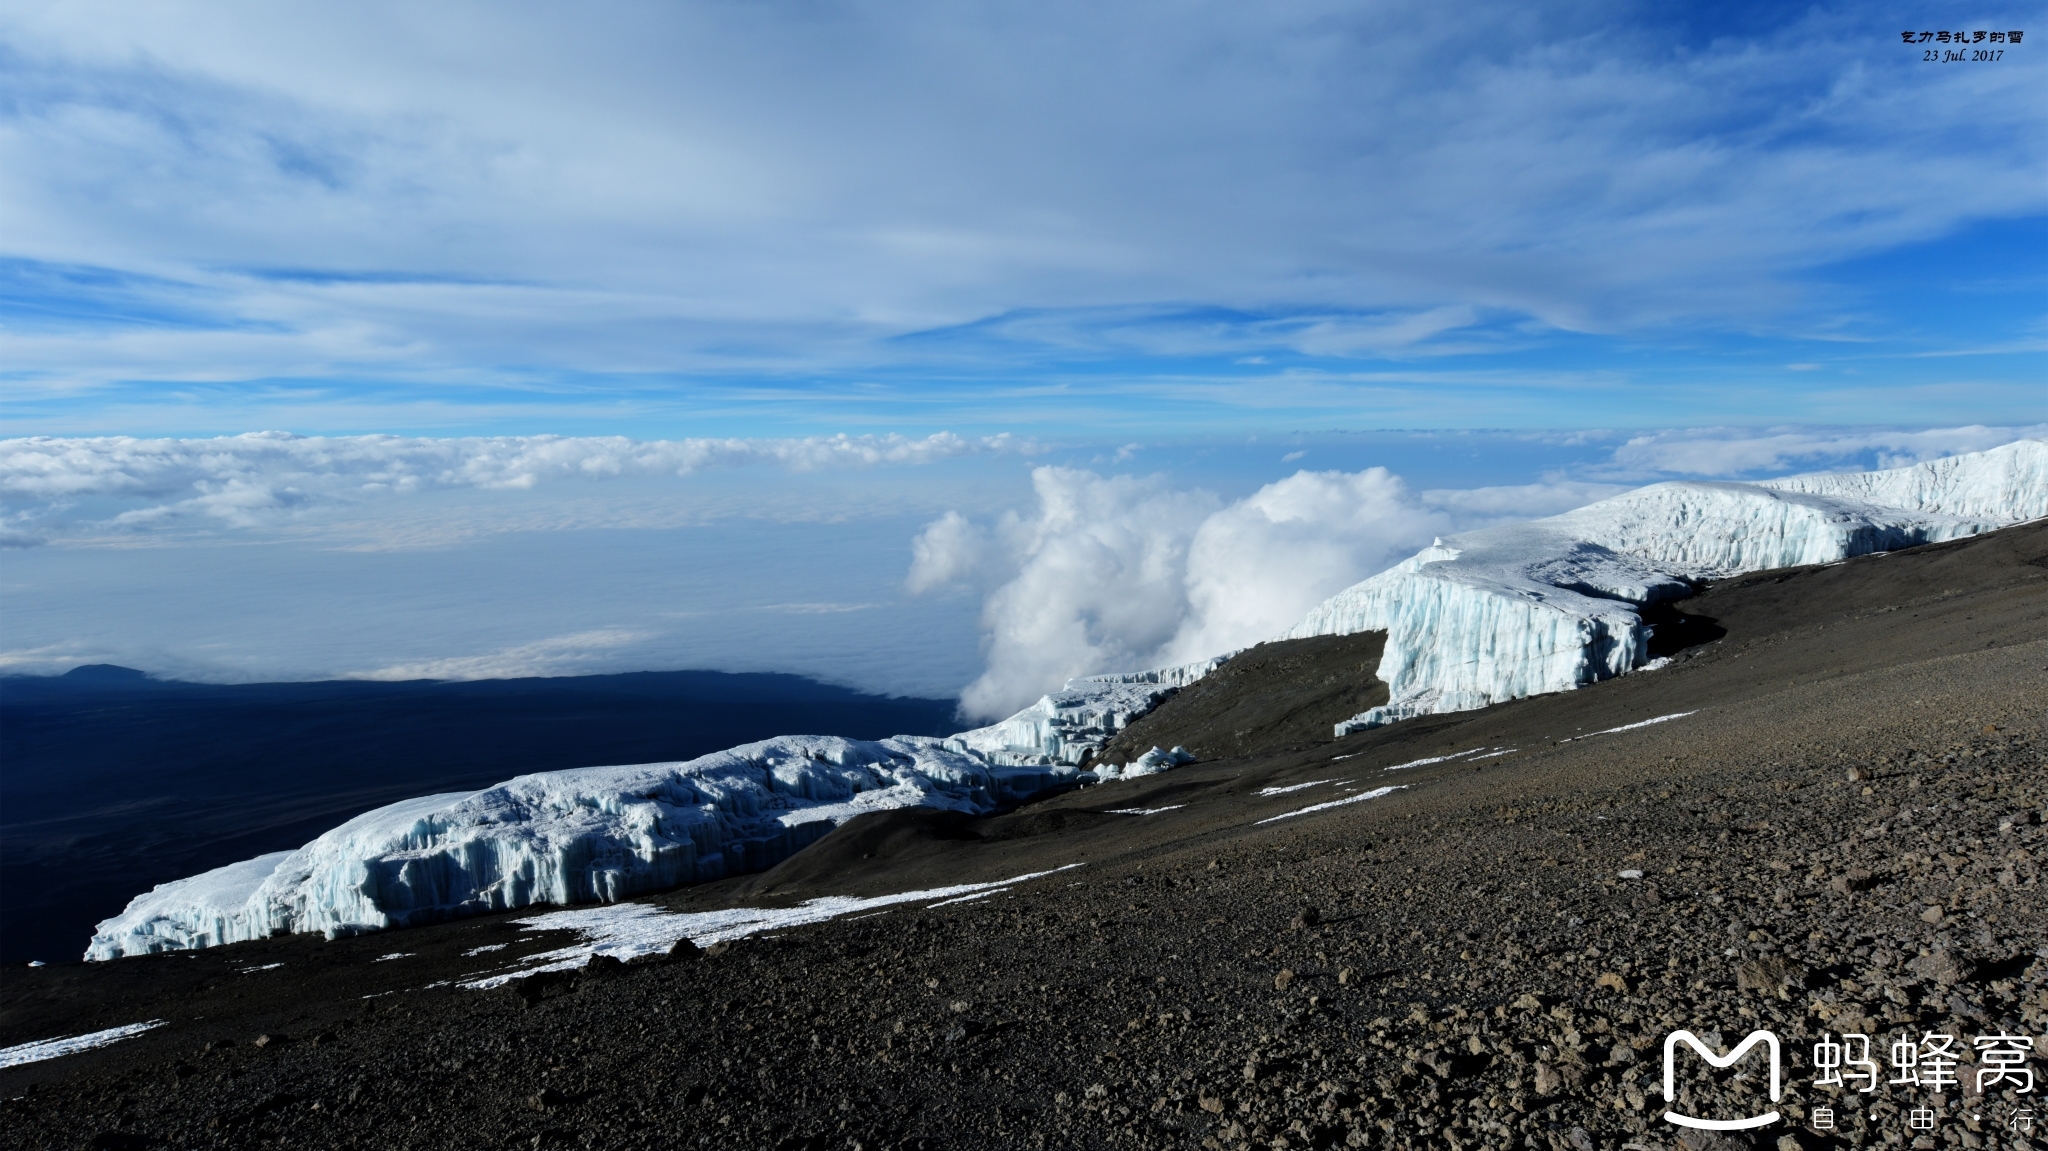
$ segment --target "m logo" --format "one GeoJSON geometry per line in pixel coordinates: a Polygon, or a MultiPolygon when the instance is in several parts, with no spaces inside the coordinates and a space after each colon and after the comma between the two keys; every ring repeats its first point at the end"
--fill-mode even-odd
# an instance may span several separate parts
{"type": "MultiPolygon", "coordinates": [[[[1717,1055],[1690,1031],[1680,1030],[1668,1035],[1664,1045],[1664,1096],[1668,1104],[1676,1101],[1675,1076],[1675,1056],[1678,1043],[1682,1040],[1691,1047],[1714,1068],[1726,1068],[1732,1066],[1754,1047],[1761,1044],[1767,1048],[1769,1059],[1769,1096],[1772,1103],[1778,1102],[1781,1096],[1780,1059],[1779,1041],[1773,1033],[1763,1030],[1752,1032],[1726,1056],[1717,1055]]],[[[1702,1119],[1667,1110],[1663,1118],[1672,1124],[1705,1130],[1737,1130],[1761,1127],[1778,1121],[1781,1115],[1775,1109],[1763,1115],[1731,1120],[1702,1119]]]]}

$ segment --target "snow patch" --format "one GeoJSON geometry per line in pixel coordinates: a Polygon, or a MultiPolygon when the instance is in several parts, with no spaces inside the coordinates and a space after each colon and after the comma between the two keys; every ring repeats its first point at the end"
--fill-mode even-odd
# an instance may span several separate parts
{"type": "Polygon", "coordinates": [[[1285,794],[1333,782],[1331,779],[1309,781],[1290,785],[1262,788],[1257,794],[1263,797],[1285,794]]]}
{"type": "Polygon", "coordinates": [[[927,906],[933,908],[955,905],[978,901],[989,898],[1000,893],[997,891],[984,891],[932,903],[927,906]]]}
{"type": "Polygon", "coordinates": [[[1485,748],[1476,748],[1439,756],[1422,758],[1382,768],[1383,771],[1396,771],[1450,761],[1477,754],[1486,750],[1485,748]]]}
{"type": "Polygon", "coordinates": [[[643,956],[666,954],[679,940],[688,938],[701,947],[769,931],[811,924],[911,902],[951,902],[963,896],[995,894],[1025,882],[1086,865],[1078,863],[992,882],[964,884],[874,897],[828,896],[811,899],[796,907],[778,909],[736,908],[694,913],[673,913],[645,903],[627,903],[565,910],[516,921],[528,931],[574,931],[585,937],[578,943],[524,957],[519,968],[462,982],[463,988],[486,989],[544,971],[567,970],[585,965],[593,955],[606,955],[624,961],[643,956]]]}
{"type": "Polygon", "coordinates": [[[1106,813],[1113,814],[1122,814],[1138,816],[1145,816],[1180,809],[1186,805],[1177,804],[1153,808],[1139,808],[1111,809],[1106,813]]]}
{"type": "Polygon", "coordinates": [[[1405,789],[1405,785],[1393,785],[1355,794],[1342,799],[1324,802],[1256,821],[1256,825],[1260,825],[1382,797],[1395,791],[1405,789]]]}
{"type": "Polygon", "coordinates": [[[142,1023],[126,1025],[84,1035],[28,1043],[0,1049],[0,1069],[41,1061],[105,1046],[165,1025],[166,1021],[160,1019],[142,1023]]]}
{"type": "Polygon", "coordinates": [[[1698,709],[1691,711],[1670,714],[1611,728],[1560,739],[1559,744],[1601,735],[1634,730],[1683,718],[1698,713],[1698,709]]]}

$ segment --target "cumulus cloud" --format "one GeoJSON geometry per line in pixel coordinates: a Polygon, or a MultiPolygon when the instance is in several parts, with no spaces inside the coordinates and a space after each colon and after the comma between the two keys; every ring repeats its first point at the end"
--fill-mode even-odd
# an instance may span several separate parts
{"type": "Polygon", "coordinates": [[[986,526],[954,512],[932,521],[916,539],[907,587],[918,594],[951,585],[984,589],[985,672],[961,694],[964,713],[991,718],[1014,711],[1072,676],[1192,661],[1269,639],[1293,625],[1314,603],[1426,546],[1435,535],[1568,509],[1620,489],[1608,485],[1569,483],[1417,493],[1384,467],[1352,473],[1301,471],[1230,503],[1205,492],[1171,488],[1163,478],[1105,477],[1088,471],[1043,467],[1032,473],[1038,505],[1031,513],[1008,512],[986,526]]]}
{"type": "Polygon", "coordinates": [[[1343,587],[1402,558],[1452,526],[1453,518],[1416,500],[1401,479],[1381,467],[1354,473],[1304,471],[1273,483],[1206,518],[1191,541],[1185,576],[1189,609],[1173,639],[1158,652],[1162,663],[1188,662],[1275,636],[1296,622],[1310,607],[1343,587]]]}
{"type": "Polygon", "coordinates": [[[313,437],[266,432],[206,439],[72,438],[37,437],[0,440],[0,500],[10,505],[4,539],[30,544],[42,538],[32,526],[37,516],[87,501],[137,504],[88,523],[103,528],[140,531],[195,518],[240,529],[274,522],[306,508],[446,489],[521,491],[546,483],[634,476],[683,476],[707,469],[767,466],[794,471],[922,464],[969,455],[1005,452],[1021,446],[1006,434],[969,440],[946,432],[915,439],[898,435],[842,435],[771,439],[699,439],[638,441],[622,437],[516,436],[431,439],[388,435],[313,437]]]}
{"type": "Polygon", "coordinates": [[[937,520],[916,537],[908,586],[921,591],[974,575],[994,586],[983,607],[987,670],[961,694],[963,710],[972,715],[1001,715],[1072,675],[1147,660],[1171,640],[1188,614],[1189,593],[1185,578],[1189,544],[1202,523],[1219,509],[1219,500],[1207,493],[1172,489],[1160,478],[1104,477],[1082,470],[1041,466],[1031,476],[1039,507],[1029,516],[1006,512],[988,531],[978,530],[955,514],[937,520]]]}

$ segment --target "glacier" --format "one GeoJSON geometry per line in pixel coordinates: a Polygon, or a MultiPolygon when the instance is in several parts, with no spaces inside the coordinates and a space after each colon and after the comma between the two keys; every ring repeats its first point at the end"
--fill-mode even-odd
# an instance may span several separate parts
{"type": "Polygon", "coordinates": [[[1081,780],[1081,771],[1070,764],[996,765],[930,736],[871,741],[795,735],[749,744],[683,762],[564,770],[522,776],[480,791],[413,798],[362,814],[303,846],[160,885],[99,926],[85,957],[101,959],[315,931],[334,937],[540,903],[614,902],[635,894],[767,868],[860,813],[914,805],[979,813],[1081,780]]]}
{"type": "MultiPolygon", "coordinates": [[[[644,892],[768,868],[861,813],[915,805],[979,813],[1067,787],[1151,774],[1192,761],[1183,748],[1152,749],[1127,766],[1090,765],[1115,733],[1231,658],[1230,653],[1173,668],[1078,677],[1003,721],[950,736],[863,741],[824,736],[782,736],[681,762],[577,769],[521,776],[481,791],[420,797],[365,813],[307,844],[155,887],[99,926],[85,957],[95,960],[313,931],[332,937],[538,904],[610,903],[644,892]]],[[[1381,630],[1389,633],[1377,675],[1390,686],[1390,702],[1337,725],[1336,734],[1588,684],[1646,668],[1650,630],[1641,610],[1691,593],[1700,581],[1765,568],[1813,564],[1964,536],[2048,515],[2048,443],[2029,439],[1984,452],[1878,472],[1801,476],[1756,483],[1678,481],[1653,485],[1555,517],[1454,535],[1322,602],[1281,639],[1381,630]]]]}
{"type": "Polygon", "coordinates": [[[946,737],[900,736],[873,742],[826,736],[783,736],[680,762],[575,769],[525,775],[477,792],[423,796],[364,813],[295,851],[274,853],[157,886],[99,925],[85,955],[88,960],[211,946],[291,933],[320,932],[330,938],[537,904],[611,903],[637,894],[769,868],[854,816],[915,805],[983,814],[1051,791],[1165,771],[1194,759],[1182,748],[1152,749],[1131,764],[1088,771],[1081,766],[1117,731],[1229,657],[1219,656],[1200,663],[1141,672],[1080,677],[998,724],[946,737]]]}
{"type": "Polygon", "coordinates": [[[946,737],[946,746],[978,755],[996,765],[1082,765],[1124,727],[1157,706],[1159,702],[1217,668],[1237,653],[1231,652],[1194,663],[1140,672],[1091,675],[1068,680],[1059,692],[1049,693],[1032,705],[995,724],[946,737]]]}
{"type": "Polygon", "coordinates": [[[1997,449],[1884,471],[1791,477],[1758,483],[1678,481],[1652,485],[1546,519],[1443,537],[1416,555],[1323,601],[1286,635],[1290,638],[1383,630],[1389,633],[1378,675],[1389,686],[1390,702],[1335,725],[1338,736],[1415,716],[1472,709],[1526,696],[1572,689],[1645,667],[1651,631],[1640,609],[1689,594],[1700,581],[1763,569],[1816,564],[1966,536],[2048,515],[2048,443],[2024,439],[1997,449]]]}

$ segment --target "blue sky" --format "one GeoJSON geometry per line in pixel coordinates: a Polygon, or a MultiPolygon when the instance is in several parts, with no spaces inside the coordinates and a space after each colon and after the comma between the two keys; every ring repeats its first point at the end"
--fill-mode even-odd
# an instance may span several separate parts
{"type": "Polygon", "coordinates": [[[2040,49],[2025,41],[1996,63],[1922,64],[1899,30],[2024,28],[2040,7],[1296,4],[618,4],[592,14],[536,5],[362,5],[317,15],[259,5],[123,6],[15,4],[0,21],[0,371],[15,432],[630,432],[644,437],[1064,429],[1080,419],[1157,434],[1300,428],[1669,426],[1708,422],[2017,422],[2037,411],[2048,266],[2040,49]]]}
{"type": "MultiPolygon", "coordinates": [[[[205,568],[289,575],[337,549],[415,556],[374,574],[388,604],[415,602],[456,568],[421,557],[528,542],[461,577],[509,588],[581,532],[653,533],[576,546],[656,557],[687,536],[705,605],[778,552],[759,525],[819,525],[819,544],[875,557],[857,596],[779,588],[763,603],[894,603],[663,646],[559,646],[523,667],[611,670],[574,652],[680,666],[772,662],[828,674],[841,653],[929,623],[922,655],[844,678],[909,690],[957,685],[978,660],[974,590],[904,597],[913,541],[936,516],[1041,515],[1051,466],[1235,501],[1301,470],[1393,469],[1416,516],[1434,489],[1522,489],[1521,515],[1657,478],[1886,464],[2040,432],[2048,335],[2048,80],[2040,5],[945,3],[358,4],[322,11],[249,4],[12,4],[0,13],[0,432],[12,437],[389,436],[449,440],[316,460],[303,448],[164,449],[142,463],[125,448],[7,449],[9,641],[0,661],[41,671],[94,655],[212,675],[359,674],[536,649],[564,636],[647,634],[644,582],[586,571],[594,604],[516,634],[480,612],[429,645],[402,619],[259,653],[270,624],[181,609],[182,627],[107,612],[138,597],[207,604],[205,568]],[[1924,62],[1901,30],[2028,31],[1999,61],[1924,62]],[[579,436],[575,463],[508,463],[504,437],[579,436]],[[591,437],[728,446],[621,455],[591,437]]],[[[322,609],[301,598],[268,609],[285,622],[322,609]]]]}

